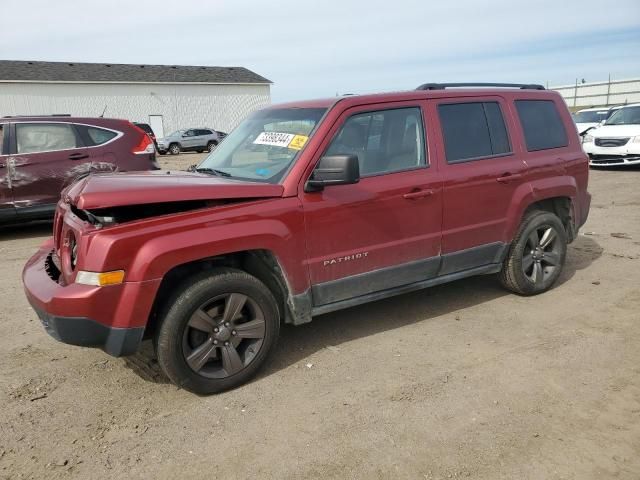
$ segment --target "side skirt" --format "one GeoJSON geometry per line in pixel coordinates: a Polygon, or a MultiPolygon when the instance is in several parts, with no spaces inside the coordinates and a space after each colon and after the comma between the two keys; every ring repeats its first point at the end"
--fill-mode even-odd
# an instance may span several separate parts
{"type": "Polygon", "coordinates": [[[502,263],[496,263],[448,274],[426,280],[413,283],[348,299],[314,307],[311,312],[313,316],[327,313],[386,298],[422,289],[476,275],[499,273],[502,267],[502,263]]]}

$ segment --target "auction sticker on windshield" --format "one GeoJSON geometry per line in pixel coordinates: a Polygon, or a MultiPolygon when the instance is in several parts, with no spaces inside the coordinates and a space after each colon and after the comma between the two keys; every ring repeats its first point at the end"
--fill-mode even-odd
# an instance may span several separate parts
{"type": "Polygon", "coordinates": [[[301,150],[307,141],[308,137],[304,135],[295,135],[288,146],[289,149],[297,150],[301,150]]]}
{"type": "Polygon", "coordinates": [[[295,135],[293,134],[274,132],[262,132],[254,141],[253,143],[256,144],[273,146],[284,147],[284,148],[288,147],[292,140],[294,139],[295,135]]]}

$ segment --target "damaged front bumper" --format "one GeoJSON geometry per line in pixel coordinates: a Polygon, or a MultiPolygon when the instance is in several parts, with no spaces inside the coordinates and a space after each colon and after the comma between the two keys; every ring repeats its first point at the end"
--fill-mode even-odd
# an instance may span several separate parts
{"type": "Polygon", "coordinates": [[[81,346],[99,348],[114,356],[130,355],[136,352],[143,337],[149,312],[159,281],[131,282],[104,287],[77,284],[61,285],[56,278],[55,266],[51,260],[54,240],[50,240],[41,246],[39,250],[27,263],[23,271],[23,280],[26,297],[40,319],[46,331],[54,338],[64,343],[81,346]],[[128,301],[136,298],[141,301],[135,302],[128,301]]]}

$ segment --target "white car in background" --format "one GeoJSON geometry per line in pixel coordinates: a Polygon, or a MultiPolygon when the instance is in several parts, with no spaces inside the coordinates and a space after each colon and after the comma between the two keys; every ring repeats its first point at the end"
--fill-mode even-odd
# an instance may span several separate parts
{"type": "Polygon", "coordinates": [[[615,107],[610,107],[590,108],[579,110],[572,115],[579,134],[582,134],[590,128],[596,127],[605,121],[622,106],[617,106],[615,107]]]}
{"type": "Polygon", "coordinates": [[[618,109],[604,124],[589,131],[583,136],[583,149],[590,157],[590,166],[607,166],[640,165],[640,103],[625,106],[618,109]]]}

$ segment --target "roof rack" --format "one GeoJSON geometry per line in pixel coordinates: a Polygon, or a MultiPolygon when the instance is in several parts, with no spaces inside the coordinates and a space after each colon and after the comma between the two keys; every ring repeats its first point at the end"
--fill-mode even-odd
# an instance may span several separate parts
{"type": "Polygon", "coordinates": [[[10,115],[2,117],[4,118],[21,118],[26,117],[26,118],[47,117],[71,117],[71,114],[64,113],[66,114],[44,114],[22,115],[10,115]]]}
{"type": "Polygon", "coordinates": [[[468,83],[425,83],[416,88],[416,90],[442,90],[447,88],[470,87],[490,87],[511,88],[515,88],[533,90],[545,90],[544,85],[534,84],[526,84],[504,83],[490,83],[472,82],[468,83]]]}

